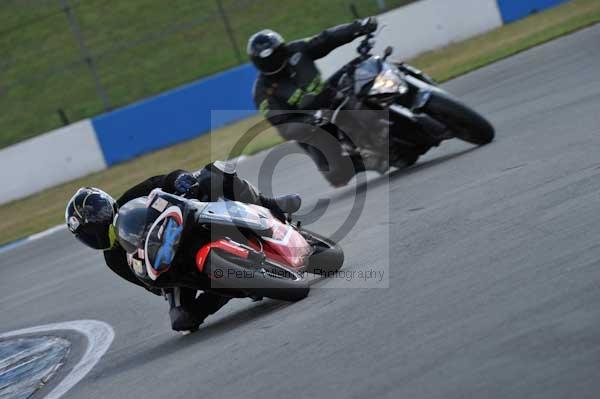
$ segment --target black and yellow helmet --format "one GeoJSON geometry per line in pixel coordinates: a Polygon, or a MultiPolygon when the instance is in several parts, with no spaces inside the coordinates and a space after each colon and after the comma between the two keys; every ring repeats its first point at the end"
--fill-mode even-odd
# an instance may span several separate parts
{"type": "Polygon", "coordinates": [[[79,189],[68,202],[65,213],[65,220],[68,227],[75,237],[86,245],[94,249],[105,250],[111,248],[115,242],[114,228],[112,226],[113,220],[117,211],[117,205],[115,200],[107,193],[99,189],[91,187],[85,187],[79,189]]]}

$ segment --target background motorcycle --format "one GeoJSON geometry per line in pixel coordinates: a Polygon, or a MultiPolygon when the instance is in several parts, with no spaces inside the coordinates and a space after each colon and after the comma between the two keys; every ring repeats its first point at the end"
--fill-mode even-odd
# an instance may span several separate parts
{"type": "Polygon", "coordinates": [[[309,288],[305,271],[324,275],[338,270],[342,267],[344,256],[342,249],[332,241],[303,229],[299,224],[291,224],[291,214],[283,222],[265,208],[233,201],[203,202],[172,195],[156,188],[147,199],[142,198],[131,201],[120,208],[115,224],[118,240],[128,253],[128,260],[134,273],[149,286],[159,288],[182,286],[234,297],[271,298],[289,301],[296,301],[308,296],[309,288]]]}
{"type": "Polygon", "coordinates": [[[383,58],[372,54],[374,34],[366,36],[357,49],[359,56],[335,73],[328,81],[327,87],[335,93],[333,103],[316,113],[316,119],[331,123],[338,127],[338,138],[349,152],[360,152],[364,142],[383,157],[388,157],[391,165],[403,166],[414,164],[420,155],[447,139],[457,138],[476,145],[485,145],[494,139],[494,128],[484,117],[443,90],[428,76],[417,69],[403,63],[394,63],[386,61],[393,51],[392,47],[386,48],[383,58]],[[339,112],[343,110],[357,110],[388,111],[385,119],[381,118],[382,113],[354,112],[339,112]],[[375,143],[382,135],[385,142],[383,148],[375,143]],[[363,131],[369,131],[370,135],[365,135],[363,131]]]}

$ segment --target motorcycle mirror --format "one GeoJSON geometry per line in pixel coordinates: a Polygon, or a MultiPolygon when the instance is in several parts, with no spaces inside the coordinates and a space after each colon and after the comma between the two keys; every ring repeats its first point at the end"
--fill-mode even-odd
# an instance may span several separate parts
{"type": "Polygon", "coordinates": [[[393,47],[389,46],[385,48],[384,53],[384,59],[387,59],[393,52],[393,47]]]}

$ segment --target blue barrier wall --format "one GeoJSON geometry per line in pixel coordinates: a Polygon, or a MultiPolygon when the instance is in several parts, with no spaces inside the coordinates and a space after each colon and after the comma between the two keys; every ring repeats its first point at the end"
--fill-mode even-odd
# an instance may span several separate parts
{"type": "Polygon", "coordinates": [[[208,132],[212,129],[247,117],[256,113],[251,93],[256,71],[251,65],[247,64],[236,68],[161,94],[150,99],[93,118],[92,122],[107,164],[110,165],[130,159],[139,155],[187,140],[208,132]],[[229,112],[221,114],[219,120],[211,122],[211,110],[244,110],[237,112],[229,112]]]}
{"type": "Polygon", "coordinates": [[[509,23],[526,17],[536,12],[567,2],[568,0],[497,0],[499,8],[501,12],[504,23],[509,23]]]}

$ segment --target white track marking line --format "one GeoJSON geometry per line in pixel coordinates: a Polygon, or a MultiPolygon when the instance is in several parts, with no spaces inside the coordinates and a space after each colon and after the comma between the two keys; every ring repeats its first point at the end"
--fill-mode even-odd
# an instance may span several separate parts
{"type": "Polygon", "coordinates": [[[53,234],[60,231],[67,229],[66,225],[61,224],[53,227],[46,230],[18,240],[0,246],[0,254],[11,250],[17,248],[30,242],[44,238],[53,234]]]}
{"type": "Polygon", "coordinates": [[[32,241],[40,239],[53,234],[56,232],[61,231],[67,229],[67,227],[64,223],[59,225],[55,226],[44,231],[34,234],[26,238],[27,241],[32,241]]]}
{"type": "Polygon", "coordinates": [[[44,333],[52,331],[67,330],[72,330],[82,334],[87,338],[87,346],[85,352],[80,360],[73,368],[69,375],[65,376],[53,390],[45,396],[45,399],[59,399],[90,372],[109,348],[114,338],[114,331],[111,326],[104,322],[92,320],[80,320],[68,322],[57,323],[23,329],[0,334],[0,339],[10,338],[27,334],[44,333]]]}
{"type": "Polygon", "coordinates": [[[43,355],[45,354],[40,354],[33,357],[29,360],[23,363],[21,363],[11,368],[9,368],[0,373],[0,377],[8,373],[18,369],[38,360],[39,359],[45,356],[43,355]]]}

